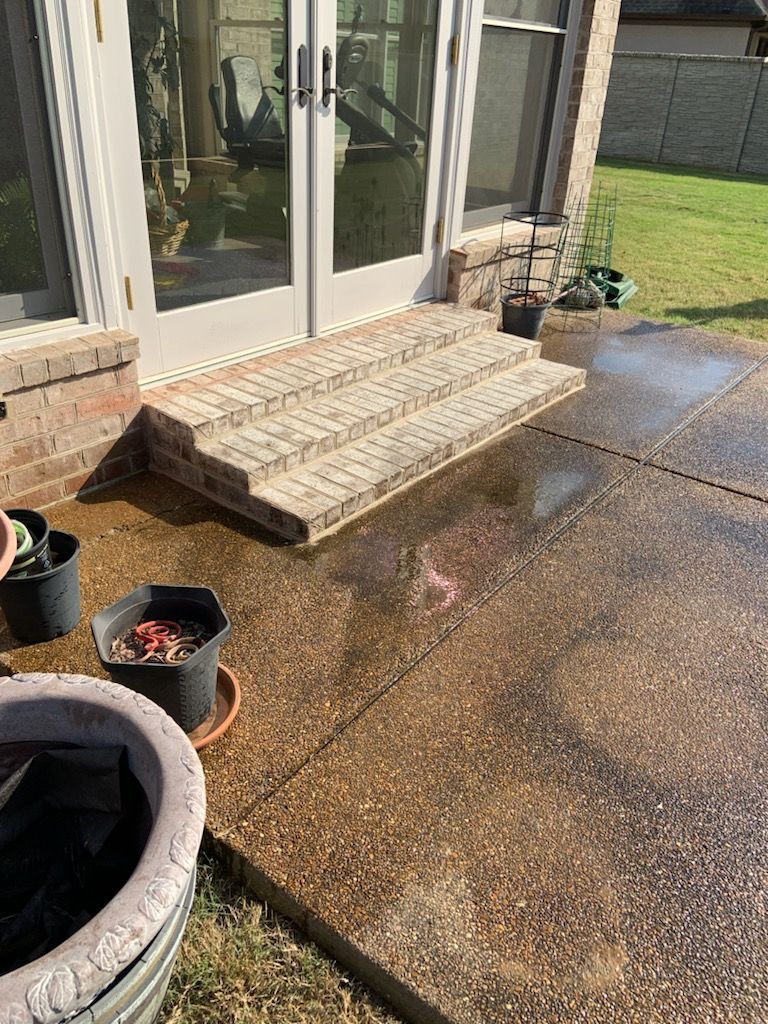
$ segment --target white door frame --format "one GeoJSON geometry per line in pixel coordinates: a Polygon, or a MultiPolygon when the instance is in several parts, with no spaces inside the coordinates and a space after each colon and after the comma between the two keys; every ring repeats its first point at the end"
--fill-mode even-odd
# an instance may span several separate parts
{"type": "MultiPolygon", "coordinates": [[[[447,281],[449,251],[463,236],[472,237],[500,227],[500,221],[485,228],[464,229],[464,207],[469,165],[472,130],[483,23],[494,23],[492,17],[484,17],[483,0],[457,0],[456,31],[460,40],[456,93],[451,112],[451,126],[452,140],[448,148],[451,158],[446,174],[446,193],[445,205],[448,242],[442,267],[443,295],[447,281]]],[[[566,22],[563,28],[522,22],[517,25],[509,19],[498,19],[498,24],[510,29],[518,27],[525,31],[537,31],[564,37],[557,65],[553,69],[553,75],[558,76],[544,161],[539,205],[546,210],[552,202],[573,70],[582,10],[582,0],[569,0],[566,22]]]]}
{"type": "Polygon", "coordinates": [[[95,73],[97,41],[96,25],[91,4],[69,0],[34,0],[34,10],[38,28],[43,80],[49,114],[54,166],[61,208],[61,215],[78,316],[65,318],[42,330],[35,322],[0,334],[0,351],[11,350],[21,344],[48,343],[72,336],[73,328],[83,334],[122,324],[121,296],[117,251],[110,222],[98,95],[99,87],[95,73]]]}
{"type": "Polygon", "coordinates": [[[335,96],[327,107],[322,104],[321,57],[324,46],[329,46],[335,56],[331,84],[336,85],[337,20],[336,4],[327,0],[316,0],[317,18],[313,41],[315,60],[315,114],[317,143],[314,148],[316,193],[313,211],[314,217],[313,333],[318,333],[388,310],[431,298],[438,293],[440,248],[436,228],[441,208],[441,189],[446,139],[446,118],[451,80],[451,36],[454,18],[454,0],[436,0],[437,14],[431,121],[429,129],[429,149],[424,182],[425,201],[422,228],[422,248],[420,254],[333,274],[335,166],[335,96]]]}
{"type": "Polygon", "coordinates": [[[450,77],[450,40],[454,14],[452,0],[441,0],[438,6],[430,143],[425,179],[422,252],[417,255],[333,275],[334,99],[327,108],[322,102],[321,49],[328,44],[336,57],[336,4],[314,0],[317,15],[312,25],[307,0],[292,0],[288,14],[288,52],[286,89],[295,89],[297,48],[305,42],[310,56],[310,81],[316,93],[303,109],[292,92],[289,127],[291,179],[290,247],[292,267],[292,285],[204,303],[172,311],[157,312],[145,218],[139,147],[136,134],[127,4],[120,2],[104,6],[104,40],[98,47],[109,179],[120,198],[113,211],[115,237],[119,238],[124,277],[130,278],[131,308],[125,303],[123,324],[142,338],[141,378],[152,378],[209,360],[264,350],[276,342],[320,333],[344,323],[433,297],[439,280],[435,226],[439,215],[448,88],[450,77]],[[232,337],[229,348],[221,342],[232,337]]]}
{"type": "Polygon", "coordinates": [[[146,221],[139,142],[137,137],[127,4],[121,1],[102,6],[105,37],[98,50],[105,115],[105,128],[111,179],[120,198],[113,215],[126,277],[130,278],[130,306],[127,300],[124,324],[142,339],[141,378],[152,377],[204,362],[262,348],[275,342],[309,332],[306,299],[309,269],[307,240],[309,203],[306,186],[309,164],[309,107],[301,108],[295,93],[297,47],[307,39],[308,17],[306,1],[294,0],[287,24],[286,88],[288,97],[289,179],[289,246],[292,284],[229,298],[208,301],[174,310],[157,312],[146,221]]]}
{"type": "MultiPolygon", "coordinates": [[[[269,325],[279,320],[281,309],[268,307],[283,289],[204,304],[220,307],[221,318],[212,318],[205,335],[211,340],[239,326],[246,338],[239,350],[224,357],[209,344],[192,352],[186,324],[176,331],[156,313],[147,235],[135,114],[126,4],[120,0],[93,5],[87,0],[34,0],[44,36],[46,90],[59,132],[56,159],[81,332],[121,326],[137,334],[141,343],[140,378],[145,381],[181,374],[190,367],[221,363],[292,343],[318,331],[320,316],[312,324],[295,317],[275,336],[269,325]],[[255,297],[263,302],[264,314],[256,318],[248,313],[248,300],[255,297]],[[161,330],[168,335],[168,351],[161,351],[161,330]]],[[[338,275],[340,291],[352,296],[344,320],[364,319],[440,293],[439,258],[447,253],[448,237],[436,244],[435,225],[445,204],[446,189],[442,173],[446,143],[451,144],[447,113],[451,86],[450,41],[454,17],[454,0],[441,0],[438,18],[430,154],[425,182],[424,245],[421,255],[338,275]]],[[[294,152],[294,168],[303,167],[301,187],[295,190],[291,241],[294,254],[294,285],[308,290],[310,307],[322,307],[320,277],[328,272],[330,257],[318,259],[323,229],[329,254],[333,220],[332,210],[318,199],[333,197],[333,159],[321,163],[313,141],[321,124],[319,94],[303,109],[292,103],[292,118],[305,121],[303,152],[294,152]],[[300,238],[296,210],[302,199],[306,206],[306,234],[300,238]]],[[[288,88],[296,87],[296,51],[303,37],[308,43],[308,11],[302,24],[296,16],[288,26],[288,88]]],[[[74,319],[34,333],[35,340],[46,341],[71,335],[74,319]]],[[[329,30],[327,0],[318,0],[327,23],[314,32],[335,47],[335,13],[329,30]]],[[[310,84],[319,86],[320,67],[310,67],[310,84]]],[[[189,308],[193,328],[202,307],[189,308]]],[[[0,349],[19,343],[0,339],[0,349]]]]}

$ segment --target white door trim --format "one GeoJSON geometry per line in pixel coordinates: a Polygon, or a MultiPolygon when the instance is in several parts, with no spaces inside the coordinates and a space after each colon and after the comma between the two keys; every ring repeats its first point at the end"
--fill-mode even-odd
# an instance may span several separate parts
{"type": "Polygon", "coordinates": [[[565,28],[521,22],[500,18],[483,18],[483,0],[458,0],[456,30],[461,40],[451,121],[453,125],[454,141],[450,150],[452,157],[449,173],[451,184],[446,210],[446,256],[443,262],[443,289],[448,277],[447,255],[451,247],[460,244],[462,236],[472,237],[490,230],[491,224],[465,230],[463,226],[465,193],[467,182],[477,80],[483,24],[494,24],[500,27],[565,36],[556,74],[558,78],[543,172],[539,205],[544,209],[551,203],[556,180],[564,124],[570,89],[582,10],[582,0],[570,0],[565,28]]]}
{"type": "Polygon", "coordinates": [[[306,186],[309,164],[309,106],[301,108],[293,91],[296,84],[296,55],[299,45],[308,39],[308,0],[290,0],[286,27],[287,51],[285,88],[290,99],[288,106],[290,189],[289,241],[291,284],[224,299],[214,300],[157,313],[147,227],[139,142],[136,127],[128,9],[124,0],[102,6],[104,41],[97,46],[101,72],[102,118],[109,177],[121,199],[113,208],[114,235],[119,241],[123,277],[130,276],[133,309],[129,309],[125,294],[121,305],[124,324],[141,338],[140,377],[153,378],[214,357],[223,358],[236,351],[258,350],[282,339],[309,332],[306,299],[309,273],[307,235],[309,200],[306,186]]]}
{"type": "Polygon", "coordinates": [[[327,332],[345,323],[367,317],[382,309],[399,307],[438,295],[440,284],[440,247],[437,240],[436,227],[443,201],[443,173],[447,135],[448,96],[451,83],[450,42],[454,16],[454,0],[437,0],[437,12],[432,105],[427,164],[424,179],[425,202],[422,227],[422,248],[420,254],[333,274],[335,166],[335,97],[327,107],[322,103],[322,53],[325,46],[330,47],[334,57],[331,85],[336,85],[337,20],[335,4],[316,0],[317,20],[313,41],[316,94],[314,106],[317,145],[313,145],[314,175],[317,191],[314,202],[313,232],[315,273],[313,283],[314,306],[313,333],[327,332]]]}
{"type": "MultiPolygon", "coordinates": [[[[91,328],[123,326],[121,301],[119,257],[109,212],[112,205],[108,192],[107,154],[100,122],[101,114],[96,50],[98,45],[92,9],[88,4],[73,3],[69,0],[35,0],[35,11],[39,27],[44,81],[49,109],[54,125],[54,156],[66,239],[73,276],[72,282],[79,319],[91,328]]],[[[43,341],[58,335],[62,328],[52,325],[50,331],[41,332],[34,339],[43,341]]]]}

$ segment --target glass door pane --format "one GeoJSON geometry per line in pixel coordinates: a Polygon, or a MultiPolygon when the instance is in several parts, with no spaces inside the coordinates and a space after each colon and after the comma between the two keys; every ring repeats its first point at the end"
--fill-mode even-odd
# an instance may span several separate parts
{"type": "Polygon", "coordinates": [[[338,90],[335,101],[334,219],[333,271],[346,271],[421,253],[423,245],[427,163],[429,152],[434,86],[437,0],[367,0],[364,4],[349,0],[338,0],[335,76],[330,76],[338,90]]]}
{"type": "MultiPolygon", "coordinates": [[[[549,105],[556,52],[561,36],[484,25],[483,29],[472,128],[469,167],[465,198],[465,214],[486,215],[487,223],[497,219],[510,208],[525,209],[534,203],[542,149],[549,127],[549,105]]],[[[465,226],[479,222],[466,218],[465,226]]]]}
{"type": "Polygon", "coordinates": [[[157,308],[161,312],[290,284],[288,156],[288,107],[284,88],[287,39],[284,0],[128,0],[130,40],[146,214],[157,308]]]}
{"type": "Polygon", "coordinates": [[[560,24],[568,3],[563,0],[485,0],[484,13],[486,17],[501,17],[519,21],[538,22],[555,25],[560,24]]]}
{"type": "Polygon", "coordinates": [[[0,330],[30,319],[53,319],[75,313],[67,272],[51,146],[51,131],[47,115],[34,18],[31,7],[20,1],[0,8],[0,221],[0,330]]]}

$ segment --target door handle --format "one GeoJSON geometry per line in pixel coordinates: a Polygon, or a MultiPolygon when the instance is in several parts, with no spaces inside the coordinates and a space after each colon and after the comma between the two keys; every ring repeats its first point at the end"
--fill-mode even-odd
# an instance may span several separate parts
{"type": "Polygon", "coordinates": [[[322,103],[327,108],[330,104],[330,97],[334,90],[331,85],[331,75],[333,67],[333,54],[329,46],[324,46],[322,54],[322,84],[323,88],[322,95],[322,103]]]}
{"type": "Polygon", "coordinates": [[[323,84],[322,101],[324,106],[328,107],[330,103],[330,98],[332,94],[338,98],[344,100],[349,96],[358,94],[356,89],[345,89],[338,86],[334,87],[331,86],[331,76],[333,65],[333,54],[329,46],[325,46],[323,50],[323,59],[322,63],[323,73],[323,84]]]}
{"type": "Polygon", "coordinates": [[[328,89],[328,94],[335,94],[339,99],[346,100],[347,96],[357,95],[357,89],[344,89],[339,87],[328,89]]]}
{"type": "Polygon", "coordinates": [[[302,44],[298,49],[297,54],[297,76],[298,86],[291,91],[297,95],[297,101],[300,108],[305,107],[310,99],[314,94],[314,89],[308,86],[308,52],[306,46],[302,44]]]}

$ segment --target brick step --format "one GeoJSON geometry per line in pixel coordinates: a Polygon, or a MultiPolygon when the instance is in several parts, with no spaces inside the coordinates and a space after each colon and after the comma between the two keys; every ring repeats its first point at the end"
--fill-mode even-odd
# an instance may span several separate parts
{"type": "Polygon", "coordinates": [[[290,412],[278,413],[216,439],[196,444],[186,459],[202,471],[248,489],[320,456],[370,435],[385,426],[458,394],[539,354],[540,346],[536,343],[495,332],[470,339],[305,404],[290,412]]]}
{"type": "Polygon", "coordinates": [[[522,363],[435,404],[382,427],[374,433],[284,472],[267,482],[246,487],[210,474],[161,452],[159,469],[227,504],[291,540],[309,541],[405,484],[420,477],[554,401],[583,386],[585,371],[536,358],[522,363]]]}
{"type": "Polygon", "coordinates": [[[144,399],[151,440],[170,433],[181,442],[192,443],[216,437],[280,412],[296,409],[308,402],[380,374],[477,335],[496,330],[497,317],[490,313],[438,302],[400,312],[365,325],[307,342],[301,346],[242,362],[146,392],[144,399]]]}

